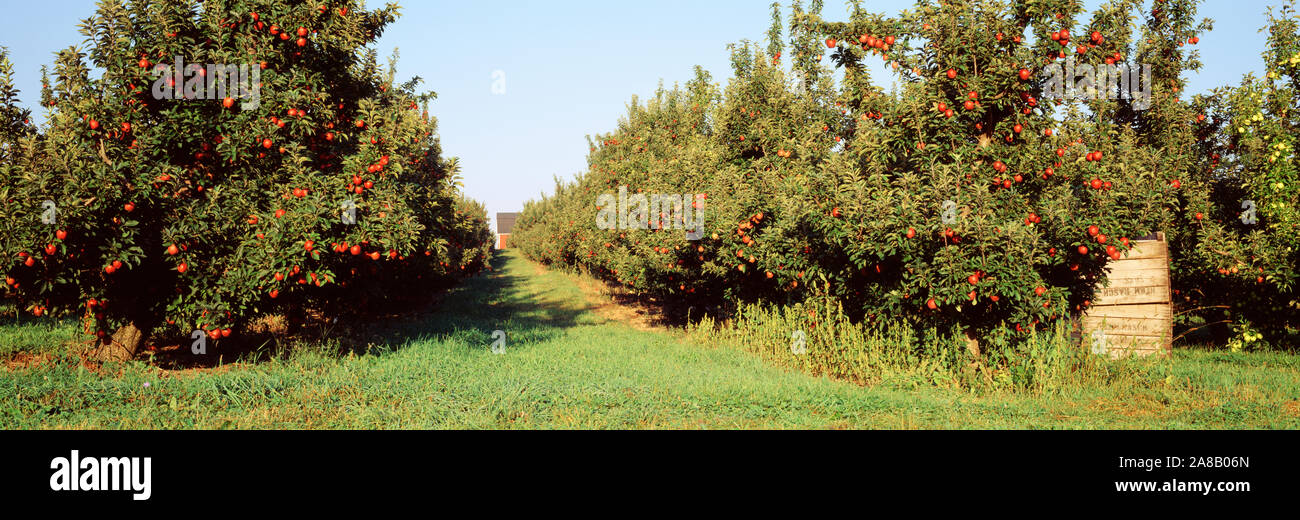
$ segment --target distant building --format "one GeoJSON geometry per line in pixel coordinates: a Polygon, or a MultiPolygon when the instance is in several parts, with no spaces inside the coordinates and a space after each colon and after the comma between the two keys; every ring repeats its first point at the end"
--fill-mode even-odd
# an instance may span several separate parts
{"type": "Polygon", "coordinates": [[[510,235],[519,216],[519,213],[497,213],[496,217],[497,233],[497,249],[507,249],[510,235]]]}

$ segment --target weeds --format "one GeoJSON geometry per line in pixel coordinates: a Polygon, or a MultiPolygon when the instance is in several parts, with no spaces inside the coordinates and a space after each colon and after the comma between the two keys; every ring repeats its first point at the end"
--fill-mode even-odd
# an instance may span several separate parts
{"type": "Polygon", "coordinates": [[[1168,358],[1137,359],[1114,361],[1089,353],[1064,325],[1014,343],[994,340],[978,347],[962,335],[895,322],[870,326],[852,323],[837,305],[808,303],[789,306],[751,305],[741,307],[735,319],[725,324],[706,317],[692,325],[692,331],[711,341],[733,342],[778,365],[862,385],[910,389],[928,386],[982,392],[1012,391],[1051,395],[1081,388],[1125,384],[1148,386],[1168,370],[1168,358]]]}

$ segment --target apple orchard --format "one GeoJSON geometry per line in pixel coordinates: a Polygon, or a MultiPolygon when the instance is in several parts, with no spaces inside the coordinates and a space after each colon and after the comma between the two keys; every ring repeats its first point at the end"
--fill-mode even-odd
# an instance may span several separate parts
{"type": "MultiPolygon", "coordinates": [[[[1267,15],[1264,75],[1189,97],[1184,76],[1203,67],[1197,50],[1214,23],[1198,18],[1199,0],[1112,0],[1089,12],[1079,0],[922,0],[900,13],[878,14],[851,3],[842,22],[824,18],[822,0],[773,6],[767,41],[730,46],[731,78],[723,85],[697,66],[693,80],[633,103],[614,130],[590,139],[587,171],[526,206],[510,242],[538,262],[581,270],[665,305],[671,313],[733,317],[752,304],[801,309],[815,301],[843,316],[808,309],[802,329],[841,318],[864,327],[899,327],[968,336],[993,349],[1073,327],[1135,241],[1160,232],[1168,239],[1179,333],[1211,334],[1213,342],[1241,350],[1288,343],[1300,325],[1296,267],[1300,262],[1300,186],[1297,169],[1299,34],[1292,0],[1267,15]],[[675,194],[705,228],[698,236],[678,226],[599,226],[601,196],[675,194]],[[1053,75],[1076,64],[1130,73],[1070,94],[1053,75]]],[[[103,0],[82,28],[87,44],[61,51],[44,71],[39,101],[49,116],[40,126],[22,109],[7,56],[0,59],[0,301],[28,317],[77,319],[104,359],[129,359],[151,338],[188,336],[197,329],[215,341],[237,341],[260,316],[284,315],[289,323],[355,317],[356,309],[409,309],[412,299],[486,268],[492,240],[484,206],[463,196],[457,160],[444,157],[428,107],[436,95],[419,91],[419,81],[397,82],[395,59],[383,66],[370,46],[397,17],[396,7],[367,10],[356,0],[242,0],[154,2],[103,0]],[[214,71],[231,69],[252,83],[213,92],[214,71]]],[[[659,207],[647,220],[662,223],[675,211],[659,207]]]]}
{"type": "Polygon", "coordinates": [[[4,277],[3,297],[31,315],[79,318],[106,358],[130,358],[151,335],[187,336],[198,329],[219,342],[238,335],[257,316],[279,313],[298,323],[308,316],[336,316],[348,309],[404,303],[400,297],[435,288],[484,269],[492,240],[484,207],[461,194],[457,161],[444,157],[427,107],[435,95],[417,92],[418,80],[396,84],[394,65],[380,66],[371,45],[396,18],[396,6],[367,11],[357,1],[295,2],[280,0],[145,3],[104,0],[82,27],[87,45],[62,51],[44,74],[40,103],[49,110],[48,122],[38,128],[18,106],[9,60],[3,58],[0,85],[0,272],[4,277]],[[179,60],[194,64],[250,64],[256,69],[256,104],[237,88],[222,97],[182,95],[190,83],[161,78],[170,95],[156,96],[160,66],[179,60]]]}
{"type": "MultiPolygon", "coordinates": [[[[1293,9],[1269,14],[1266,76],[1189,98],[1184,75],[1201,68],[1197,48],[1213,22],[1197,19],[1198,0],[1112,1],[1089,13],[1077,0],[1009,1],[924,1],[894,16],[871,13],[853,2],[845,22],[823,19],[821,1],[773,7],[766,45],[743,41],[730,48],[733,78],[721,87],[701,68],[687,84],[633,102],[615,130],[591,139],[588,171],[556,186],[555,193],[527,205],[511,240],[530,257],[544,263],[577,268],[682,311],[728,314],[752,302],[787,306],[830,299],[852,321],[868,326],[896,324],[968,335],[996,347],[1071,324],[1090,307],[1110,263],[1123,258],[1137,239],[1163,232],[1170,244],[1174,290],[1181,330],[1204,328],[1236,347],[1261,340],[1281,341],[1300,324],[1296,285],[1299,192],[1296,180],[1297,74],[1300,46],[1293,9]],[[702,193],[706,236],[695,242],[676,229],[599,229],[595,200],[622,188],[632,193],[702,193]],[[1053,96],[1048,72],[1068,62],[1142,70],[1144,95],[1053,96]],[[899,86],[887,92],[872,76],[872,63],[881,65],[899,86]],[[1243,217],[1243,207],[1253,208],[1254,223],[1243,217]]],[[[831,319],[809,310],[806,328],[831,319]]]]}

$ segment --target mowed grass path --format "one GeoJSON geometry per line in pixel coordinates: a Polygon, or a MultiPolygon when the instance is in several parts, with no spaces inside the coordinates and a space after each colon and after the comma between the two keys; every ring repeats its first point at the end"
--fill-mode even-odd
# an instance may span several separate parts
{"type": "MultiPolygon", "coordinates": [[[[704,345],[680,332],[646,329],[596,311],[603,303],[581,276],[543,269],[512,253],[496,260],[497,270],[456,287],[432,313],[372,327],[377,342],[366,355],[335,355],[305,350],[282,360],[167,373],[142,361],[89,369],[73,361],[0,369],[0,426],[10,428],[1062,428],[1298,428],[1300,363],[1292,356],[1180,352],[1164,385],[1135,384],[1083,390],[1068,395],[974,394],[956,390],[868,388],[817,378],[769,366],[737,345],[704,345]],[[490,352],[494,329],[507,332],[504,355],[490,352]]],[[[72,335],[65,328],[0,326],[0,355],[12,357],[15,350],[46,349],[72,335]]]]}

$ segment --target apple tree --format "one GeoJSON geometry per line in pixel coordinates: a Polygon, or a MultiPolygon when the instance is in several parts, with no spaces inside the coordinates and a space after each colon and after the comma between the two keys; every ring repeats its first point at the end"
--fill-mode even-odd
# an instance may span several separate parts
{"type": "Polygon", "coordinates": [[[435,286],[483,267],[491,239],[481,207],[462,199],[455,162],[442,156],[434,119],[426,111],[435,95],[417,92],[418,80],[396,83],[394,65],[380,66],[370,46],[399,15],[394,5],[368,11],[357,1],[305,3],[282,0],[144,3],[103,0],[81,27],[87,43],[59,52],[40,99],[50,112],[31,153],[37,155],[17,176],[4,176],[2,269],[13,282],[7,287],[34,312],[80,316],[107,358],[128,358],[153,334],[187,335],[198,330],[217,340],[239,334],[248,321],[266,312],[301,317],[313,310],[356,308],[435,286]]]}
{"type": "Polygon", "coordinates": [[[851,318],[866,322],[899,320],[987,337],[1018,337],[1085,312],[1110,263],[1123,257],[1133,241],[1156,232],[1176,233],[1187,188],[1180,180],[1196,156],[1191,107],[1181,98],[1181,73],[1201,66],[1185,42],[1210,24],[1196,21],[1194,0],[1160,2],[1142,23],[1133,23],[1142,2],[1115,0],[1090,13],[1077,1],[1007,2],[924,2],[893,17],[870,13],[853,4],[847,22],[824,21],[817,1],[807,11],[797,2],[791,10],[788,58],[777,15],[767,50],[747,43],[732,47],[733,78],[715,101],[698,86],[663,94],[643,107],[636,102],[615,131],[598,137],[587,173],[524,212],[517,243],[536,258],[573,264],[648,295],[722,307],[747,300],[792,303],[825,297],[836,299],[851,318]],[[706,237],[693,243],[661,231],[597,229],[592,219],[598,195],[622,185],[632,192],[705,192],[706,237]],[[877,63],[898,85],[892,93],[876,83],[870,63],[877,63]],[[1118,64],[1130,67],[1121,90],[1118,64]],[[1105,66],[1110,84],[1095,74],[1105,66]]]}
{"type": "Polygon", "coordinates": [[[1207,188],[1201,196],[1185,200],[1186,243],[1176,258],[1178,298],[1197,321],[1188,325],[1194,328],[1208,328],[1237,349],[1256,344],[1262,339],[1277,345],[1300,326],[1300,296],[1296,293],[1300,260],[1300,189],[1297,160],[1300,128],[1300,92],[1296,74],[1300,64],[1299,21],[1292,1],[1268,13],[1265,77],[1246,76],[1239,86],[1217,88],[1211,95],[1198,97],[1195,121],[1198,156],[1190,177],[1207,188]]]}

